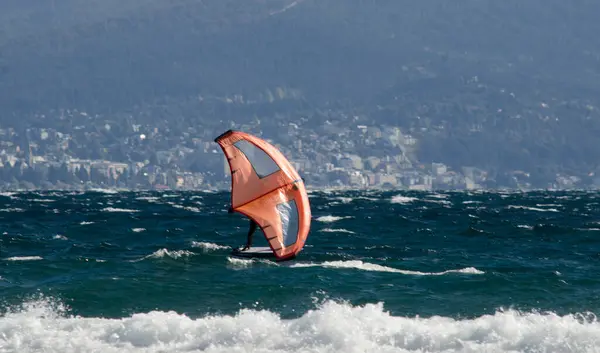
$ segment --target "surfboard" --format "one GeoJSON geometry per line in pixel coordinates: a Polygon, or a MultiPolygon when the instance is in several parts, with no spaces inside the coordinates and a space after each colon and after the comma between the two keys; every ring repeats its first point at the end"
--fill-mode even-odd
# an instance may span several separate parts
{"type": "MultiPolygon", "coordinates": [[[[255,221],[269,244],[268,249],[277,261],[281,261],[294,258],[303,249],[310,230],[311,216],[310,204],[303,179],[282,153],[270,143],[253,135],[240,131],[228,130],[215,139],[223,151],[226,163],[228,164],[231,178],[231,209],[255,221]]],[[[256,257],[267,252],[264,248],[258,252],[251,249],[240,253],[247,257],[256,257]]]]}
{"type": "Polygon", "coordinates": [[[263,258],[275,258],[273,252],[270,247],[251,247],[245,250],[241,250],[241,248],[232,250],[231,255],[234,256],[246,258],[252,258],[256,257],[263,258]]]}

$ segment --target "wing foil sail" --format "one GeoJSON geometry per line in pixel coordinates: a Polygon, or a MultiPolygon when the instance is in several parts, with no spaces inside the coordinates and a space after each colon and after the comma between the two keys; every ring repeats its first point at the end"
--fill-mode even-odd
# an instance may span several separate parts
{"type": "Polygon", "coordinates": [[[261,228],[276,258],[280,260],[294,257],[302,250],[310,229],[311,214],[309,201],[303,180],[298,173],[280,151],[267,142],[255,136],[242,132],[229,130],[215,139],[225,154],[231,171],[231,202],[233,210],[241,213],[254,220],[261,228]]]}

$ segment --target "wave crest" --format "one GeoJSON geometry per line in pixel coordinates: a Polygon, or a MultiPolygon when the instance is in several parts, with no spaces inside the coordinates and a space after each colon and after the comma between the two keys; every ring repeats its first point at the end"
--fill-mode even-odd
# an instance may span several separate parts
{"type": "Polygon", "coordinates": [[[295,319],[282,319],[279,314],[265,310],[243,309],[234,315],[213,315],[195,319],[172,311],[152,311],[118,319],[90,318],[67,316],[62,307],[45,301],[29,303],[0,317],[0,347],[9,352],[141,352],[268,352],[352,352],[583,352],[595,352],[600,343],[600,325],[594,317],[586,314],[573,314],[562,316],[552,313],[526,313],[510,310],[470,319],[459,319],[437,316],[427,318],[395,316],[384,310],[383,302],[358,306],[328,300],[316,308],[295,319]]]}
{"type": "Polygon", "coordinates": [[[328,261],[321,263],[297,263],[290,266],[298,268],[305,267],[321,267],[326,268],[349,269],[355,269],[367,271],[383,272],[398,273],[408,275],[419,275],[423,276],[442,275],[453,273],[474,274],[484,274],[484,272],[472,267],[460,269],[441,271],[443,272],[426,272],[406,270],[398,269],[391,267],[365,262],[358,260],[351,260],[347,261],[328,261]]]}

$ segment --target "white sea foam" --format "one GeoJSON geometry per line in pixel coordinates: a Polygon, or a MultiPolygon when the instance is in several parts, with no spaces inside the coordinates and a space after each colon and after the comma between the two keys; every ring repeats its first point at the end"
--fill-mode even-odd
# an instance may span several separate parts
{"type": "Polygon", "coordinates": [[[108,189],[96,188],[92,188],[88,190],[91,192],[94,192],[108,194],[115,194],[119,193],[119,190],[115,189],[108,189]]]}
{"type": "Polygon", "coordinates": [[[334,198],[340,201],[345,204],[352,202],[353,198],[349,197],[340,197],[342,196],[334,198]]]}
{"type": "Polygon", "coordinates": [[[350,216],[336,216],[328,215],[326,216],[321,216],[315,219],[316,221],[323,222],[327,223],[334,222],[344,219],[353,218],[350,216]]]}
{"type": "Polygon", "coordinates": [[[359,196],[360,197],[356,197],[355,200],[361,200],[374,201],[378,201],[379,199],[371,197],[359,196]]]}
{"type": "Polygon", "coordinates": [[[58,234],[54,236],[53,235],[53,239],[58,240],[68,240],[68,238],[67,237],[63,235],[58,234]]]}
{"type": "Polygon", "coordinates": [[[94,222],[88,221],[83,221],[79,223],[81,224],[79,225],[89,225],[94,224],[94,222]]]}
{"type": "Polygon", "coordinates": [[[425,272],[406,270],[398,269],[386,266],[365,262],[358,260],[349,260],[345,261],[328,261],[321,263],[297,263],[290,266],[291,267],[299,268],[304,267],[321,267],[326,268],[349,269],[355,269],[367,271],[383,272],[398,273],[408,275],[433,276],[444,275],[453,273],[474,274],[484,274],[484,272],[472,267],[453,270],[448,270],[440,272],[425,272]]]}
{"type": "Polygon", "coordinates": [[[279,265],[275,262],[267,259],[255,258],[245,259],[234,257],[227,257],[228,262],[229,264],[234,266],[235,267],[248,267],[253,265],[254,264],[259,263],[271,265],[275,266],[279,265]]]}
{"type": "Polygon", "coordinates": [[[409,197],[401,195],[395,195],[397,196],[393,196],[391,200],[392,203],[405,204],[410,203],[419,199],[415,198],[416,197],[409,197]]]}
{"type": "Polygon", "coordinates": [[[533,230],[534,228],[533,226],[525,225],[517,225],[518,228],[528,229],[529,230],[533,230]]]}
{"type": "Polygon", "coordinates": [[[198,213],[202,211],[197,207],[190,206],[186,206],[175,204],[171,204],[173,208],[183,209],[188,211],[198,213]]]}
{"type": "Polygon", "coordinates": [[[107,212],[115,212],[132,213],[139,212],[139,210],[132,209],[116,208],[110,207],[106,207],[108,208],[103,208],[102,211],[107,212]]]}
{"type": "Polygon", "coordinates": [[[160,200],[161,199],[157,197],[147,196],[139,196],[141,197],[137,197],[136,200],[141,200],[151,202],[156,202],[160,200]]]}
{"type": "Polygon", "coordinates": [[[146,230],[145,228],[132,228],[131,230],[134,232],[138,233],[142,232],[146,230]]]}
{"type": "Polygon", "coordinates": [[[230,249],[230,247],[208,242],[199,242],[193,241],[192,244],[193,247],[201,248],[205,252],[207,252],[219,250],[223,250],[230,249]]]}
{"type": "Polygon", "coordinates": [[[30,261],[43,260],[43,258],[39,256],[17,256],[13,257],[5,258],[6,261],[30,261]]]}
{"type": "Polygon", "coordinates": [[[508,208],[511,209],[520,209],[533,211],[544,212],[560,212],[560,211],[554,208],[542,209],[544,208],[531,207],[523,206],[509,205],[508,208]]]}
{"type": "Polygon", "coordinates": [[[330,228],[326,228],[319,230],[322,232],[327,232],[340,233],[344,233],[355,234],[355,232],[341,228],[336,229],[330,228]]]}
{"type": "Polygon", "coordinates": [[[195,253],[185,250],[183,250],[171,251],[165,248],[163,248],[156,251],[149,255],[147,255],[139,259],[131,261],[136,262],[148,259],[158,259],[168,257],[173,259],[177,259],[186,256],[190,256],[195,255],[195,253]]]}
{"type": "Polygon", "coordinates": [[[589,314],[574,314],[561,316],[553,313],[521,312],[510,310],[468,319],[459,319],[437,316],[427,318],[394,316],[385,310],[383,303],[354,306],[333,301],[327,301],[297,318],[283,319],[276,313],[267,310],[241,309],[234,315],[212,315],[195,319],[172,311],[152,311],[115,319],[71,316],[63,305],[43,302],[27,303],[0,317],[0,351],[26,353],[32,352],[63,353],[81,352],[128,353],[140,352],[153,353],[163,352],[210,353],[250,352],[265,353],[279,352],[326,353],[340,352],[355,353],[371,352],[384,353],[433,352],[455,353],[504,352],[555,352],[586,353],[597,352],[600,345],[600,324],[589,314]]]}
{"type": "Polygon", "coordinates": [[[7,213],[16,212],[25,212],[25,210],[21,208],[17,208],[13,207],[14,208],[10,208],[0,209],[0,212],[9,212],[7,213]]]}
{"type": "Polygon", "coordinates": [[[449,197],[449,195],[447,194],[434,193],[427,196],[428,197],[430,198],[445,199],[449,197]]]}
{"type": "Polygon", "coordinates": [[[175,198],[180,197],[180,195],[174,194],[162,194],[161,197],[166,198],[175,198]]]}
{"type": "Polygon", "coordinates": [[[43,203],[55,202],[55,200],[51,199],[31,199],[28,201],[43,203]]]}
{"type": "Polygon", "coordinates": [[[481,201],[477,201],[468,200],[466,201],[461,202],[464,204],[477,204],[481,203],[481,201]]]}

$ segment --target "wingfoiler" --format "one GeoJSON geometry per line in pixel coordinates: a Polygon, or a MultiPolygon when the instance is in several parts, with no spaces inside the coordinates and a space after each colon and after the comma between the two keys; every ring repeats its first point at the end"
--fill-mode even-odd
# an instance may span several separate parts
{"type": "Polygon", "coordinates": [[[250,134],[238,131],[229,130],[216,138],[215,142],[219,144],[228,162],[231,173],[231,206],[233,211],[243,214],[256,222],[262,231],[268,242],[270,248],[251,248],[245,251],[234,251],[236,255],[250,257],[263,257],[270,252],[278,261],[292,259],[302,250],[310,230],[311,216],[310,204],[303,179],[279,150],[264,140],[250,134]]]}

